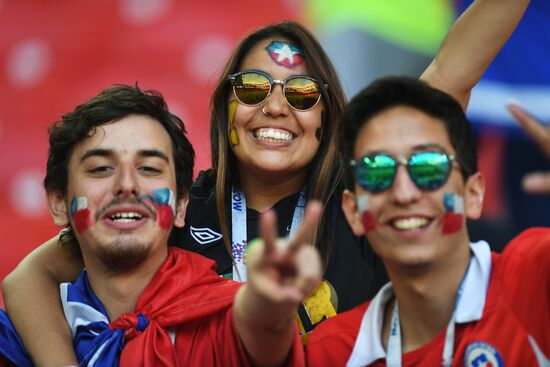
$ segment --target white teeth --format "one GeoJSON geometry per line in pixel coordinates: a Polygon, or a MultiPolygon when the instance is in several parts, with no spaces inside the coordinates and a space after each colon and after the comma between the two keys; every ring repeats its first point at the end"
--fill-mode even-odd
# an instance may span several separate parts
{"type": "Polygon", "coordinates": [[[415,230],[426,225],[429,221],[425,218],[416,217],[411,218],[399,219],[398,219],[393,222],[394,227],[395,227],[400,230],[415,230]]]}
{"type": "Polygon", "coordinates": [[[287,131],[276,129],[265,128],[261,128],[254,131],[254,136],[258,139],[264,140],[270,142],[291,142],[294,138],[293,134],[287,131]]]}
{"type": "Polygon", "coordinates": [[[142,215],[138,213],[134,212],[121,212],[111,215],[110,218],[112,220],[118,222],[126,223],[142,219],[142,215]]]}

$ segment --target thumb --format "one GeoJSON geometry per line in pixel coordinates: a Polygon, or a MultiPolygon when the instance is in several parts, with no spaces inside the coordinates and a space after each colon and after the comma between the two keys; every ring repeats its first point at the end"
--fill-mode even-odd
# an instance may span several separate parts
{"type": "Polygon", "coordinates": [[[536,173],[531,173],[525,176],[522,181],[522,186],[525,191],[532,194],[550,194],[550,172],[534,172],[536,173]]]}

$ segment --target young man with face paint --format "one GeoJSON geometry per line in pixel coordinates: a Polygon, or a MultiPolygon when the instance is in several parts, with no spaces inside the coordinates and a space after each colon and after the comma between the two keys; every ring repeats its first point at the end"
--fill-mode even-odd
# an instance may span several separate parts
{"type": "Polygon", "coordinates": [[[465,220],[480,217],[485,188],[483,176],[477,170],[475,141],[469,124],[460,106],[452,97],[417,80],[403,77],[391,77],[378,80],[354,97],[344,113],[341,140],[345,160],[349,163],[347,175],[349,191],[343,193],[343,209],[355,234],[366,236],[387,269],[391,282],[382,288],[373,300],[327,321],[314,330],[310,336],[306,350],[309,366],[550,366],[550,229],[537,228],[526,231],[509,243],[501,255],[492,252],[485,241],[470,243],[465,220]]]}
{"type": "MultiPolygon", "coordinates": [[[[220,277],[215,271],[215,263],[199,255],[167,245],[171,228],[183,226],[194,161],[194,151],[186,137],[183,122],[169,111],[162,97],[154,91],[143,92],[136,87],[114,85],[62,117],[50,130],[50,147],[45,184],[51,212],[55,223],[66,228],[61,236],[61,241],[81,252],[85,268],[74,282],[61,284],[60,292],[64,313],[71,330],[78,364],[88,366],[169,366],[192,365],[212,366],[281,365],[304,365],[303,350],[294,320],[297,307],[317,285],[321,276],[320,259],[313,246],[302,246],[317,224],[321,209],[319,203],[309,204],[300,227],[292,240],[276,240],[274,215],[269,211],[261,220],[263,240],[246,252],[249,282],[245,285],[220,277]],[[259,319],[266,311],[271,317],[259,319]]],[[[0,315],[0,356],[17,365],[31,364],[5,314],[0,315]]]]}

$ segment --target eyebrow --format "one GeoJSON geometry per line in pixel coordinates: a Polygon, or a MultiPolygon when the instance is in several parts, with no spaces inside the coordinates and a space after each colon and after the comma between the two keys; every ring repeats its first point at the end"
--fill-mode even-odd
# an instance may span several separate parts
{"type": "Polygon", "coordinates": [[[418,150],[432,150],[443,151],[444,153],[445,149],[443,147],[438,144],[432,143],[428,143],[430,144],[424,144],[418,145],[413,147],[413,150],[417,151],[418,150]]]}
{"type": "MultiPolygon", "coordinates": [[[[427,150],[430,151],[430,150],[434,150],[440,152],[446,152],[446,151],[443,147],[438,144],[432,143],[428,143],[426,144],[422,144],[412,147],[412,152],[427,150]]],[[[366,155],[387,154],[391,154],[392,153],[386,150],[373,150],[375,151],[370,151],[366,153],[366,155]]]]}
{"type": "Polygon", "coordinates": [[[156,157],[161,159],[169,163],[169,158],[166,154],[159,150],[153,149],[148,149],[144,150],[139,150],[137,154],[143,157],[156,157]]]}
{"type": "MultiPolygon", "coordinates": [[[[92,149],[85,152],[80,159],[81,163],[88,159],[92,157],[110,157],[115,155],[115,151],[112,149],[92,149]]],[[[144,150],[139,150],[137,154],[142,157],[157,157],[169,163],[169,159],[167,155],[160,150],[152,149],[142,149],[144,150]]]]}
{"type": "Polygon", "coordinates": [[[113,156],[115,152],[111,149],[92,149],[85,152],[80,159],[81,163],[90,158],[95,156],[104,157],[113,156]]]}

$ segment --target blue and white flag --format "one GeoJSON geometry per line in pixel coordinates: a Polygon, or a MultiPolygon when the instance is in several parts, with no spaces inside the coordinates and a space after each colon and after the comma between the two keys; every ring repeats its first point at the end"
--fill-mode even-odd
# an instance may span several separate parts
{"type": "Polygon", "coordinates": [[[73,336],[75,352],[81,366],[118,366],[121,352],[124,346],[124,330],[110,330],[109,325],[109,320],[105,309],[90,287],[86,271],[83,271],[74,283],[64,283],[60,285],[60,291],[63,308],[73,336]]]}
{"type": "Polygon", "coordinates": [[[0,355],[17,366],[22,367],[31,367],[32,363],[13,325],[6,312],[0,309],[0,355]]]}

